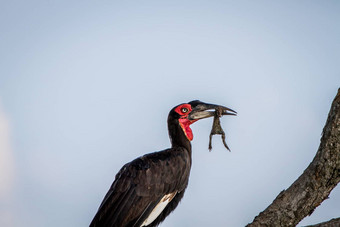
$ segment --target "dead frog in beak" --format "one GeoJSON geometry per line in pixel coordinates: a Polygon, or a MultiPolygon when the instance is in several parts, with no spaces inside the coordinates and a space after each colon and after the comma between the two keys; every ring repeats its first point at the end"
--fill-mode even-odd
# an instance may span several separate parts
{"type": "Polygon", "coordinates": [[[222,141],[227,150],[231,151],[227,144],[225,140],[226,139],[224,130],[222,128],[220,122],[220,117],[222,117],[224,115],[236,115],[236,112],[232,113],[228,112],[224,110],[220,107],[217,107],[215,110],[213,123],[211,131],[209,138],[209,146],[208,148],[210,152],[212,149],[212,143],[211,145],[213,135],[221,135],[222,141]]]}

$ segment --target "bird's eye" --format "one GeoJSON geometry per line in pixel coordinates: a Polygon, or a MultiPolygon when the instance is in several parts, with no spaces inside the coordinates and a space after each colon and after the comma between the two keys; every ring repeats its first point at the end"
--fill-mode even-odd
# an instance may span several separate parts
{"type": "Polygon", "coordinates": [[[183,108],[182,107],[181,112],[184,113],[188,112],[188,108],[183,108]]]}

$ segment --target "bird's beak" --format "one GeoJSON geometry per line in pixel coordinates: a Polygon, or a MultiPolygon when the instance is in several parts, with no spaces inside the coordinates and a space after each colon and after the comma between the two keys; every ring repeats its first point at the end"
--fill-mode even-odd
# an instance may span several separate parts
{"type": "Polygon", "coordinates": [[[189,115],[188,114],[188,119],[191,120],[198,120],[210,117],[213,117],[215,114],[215,110],[219,110],[221,115],[235,115],[238,113],[237,112],[229,108],[219,105],[205,103],[198,101],[193,101],[189,103],[193,106],[193,109],[189,115]]]}

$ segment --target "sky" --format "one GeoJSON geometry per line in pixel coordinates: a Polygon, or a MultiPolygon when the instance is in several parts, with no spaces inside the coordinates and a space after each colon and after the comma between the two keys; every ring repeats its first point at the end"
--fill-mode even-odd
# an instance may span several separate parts
{"type": "MultiPolygon", "coordinates": [[[[0,226],[52,226],[88,226],[119,169],[126,163],[141,155],[170,147],[166,121],[168,112],[176,105],[197,99],[226,106],[239,112],[237,117],[223,117],[221,121],[231,152],[226,151],[219,137],[213,137],[213,152],[207,151],[212,118],[193,123],[193,164],[186,194],[178,207],[160,226],[244,226],[269,205],[281,191],[289,187],[311,162],[318,148],[321,134],[332,101],[340,84],[340,3],[336,1],[156,1],[1,1],[0,17],[0,226]]],[[[299,226],[321,222],[340,216],[340,188],[336,187],[312,215],[304,219],[299,226]]]]}

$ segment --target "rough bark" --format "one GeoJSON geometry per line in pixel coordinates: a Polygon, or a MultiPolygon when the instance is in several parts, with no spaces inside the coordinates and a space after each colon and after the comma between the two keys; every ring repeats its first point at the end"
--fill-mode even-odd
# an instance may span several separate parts
{"type": "Polygon", "coordinates": [[[298,179],[286,190],[283,190],[269,206],[255,218],[253,222],[247,225],[247,227],[264,226],[296,226],[302,219],[308,215],[311,215],[315,208],[320,205],[323,200],[327,199],[330,193],[340,180],[340,88],[331,106],[326,124],[323,130],[320,146],[313,160],[298,179]]]}

